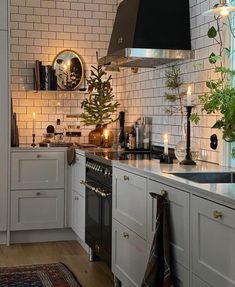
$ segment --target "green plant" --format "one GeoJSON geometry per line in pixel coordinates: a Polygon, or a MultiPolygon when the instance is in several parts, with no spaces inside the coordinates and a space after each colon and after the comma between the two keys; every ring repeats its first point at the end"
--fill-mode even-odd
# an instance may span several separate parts
{"type": "Polygon", "coordinates": [[[181,121],[183,121],[183,117],[185,113],[184,110],[183,102],[183,98],[186,94],[186,92],[181,90],[184,83],[181,73],[180,67],[175,65],[170,68],[170,69],[166,71],[165,75],[166,79],[165,85],[170,91],[170,93],[165,93],[165,99],[172,103],[170,107],[165,109],[165,112],[170,115],[181,113],[181,121]]]}
{"type": "Polygon", "coordinates": [[[209,55],[209,59],[210,64],[214,65],[214,71],[218,76],[216,80],[207,80],[206,85],[209,91],[199,97],[199,101],[202,106],[202,111],[206,111],[207,114],[213,114],[220,113],[220,117],[212,127],[212,128],[216,128],[221,130],[223,134],[223,139],[229,141],[235,140],[235,89],[232,85],[233,83],[233,79],[235,75],[235,71],[231,69],[226,67],[226,59],[230,59],[229,58],[233,52],[227,47],[225,45],[223,38],[222,30],[225,28],[230,31],[231,36],[235,39],[234,30],[232,27],[231,21],[229,17],[227,17],[227,23],[224,22],[222,16],[215,16],[216,26],[210,27],[207,34],[209,38],[213,39],[218,44],[219,48],[219,54],[212,53],[209,55]]]}
{"type": "Polygon", "coordinates": [[[96,125],[103,126],[114,122],[119,118],[113,118],[114,113],[116,112],[119,105],[118,101],[114,101],[113,88],[112,90],[111,81],[112,79],[111,74],[107,79],[107,74],[101,66],[97,65],[98,67],[92,66],[91,75],[89,79],[87,79],[88,87],[88,92],[90,93],[89,97],[82,101],[81,106],[85,111],[79,116],[83,119],[80,121],[87,125],[96,125]]]}

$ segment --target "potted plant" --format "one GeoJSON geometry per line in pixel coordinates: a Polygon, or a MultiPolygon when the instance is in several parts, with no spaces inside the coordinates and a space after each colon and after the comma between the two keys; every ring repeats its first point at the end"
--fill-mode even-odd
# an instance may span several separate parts
{"type": "MultiPolygon", "coordinates": [[[[227,141],[235,141],[235,88],[232,86],[235,73],[235,71],[225,66],[226,59],[230,57],[233,52],[225,44],[223,39],[222,30],[225,28],[230,31],[232,38],[235,38],[234,31],[232,27],[230,18],[227,16],[227,23],[224,23],[221,16],[215,16],[216,26],[212,26],[208,31],[208,37],[215,40],[219,46],[219,54],[211,53],[209,57],[209,61],[214,67],[214,71],[218,76],[216,80],[207,80],[206,85],[209,91],[199,97],[199,103],[202,104],[202,110],[209,114],[219,113],[220,117],[211,128],[216,128],[221,130],[223,135],[223,139],[227,141]]],[[[199,119],[198,114],[193,114],[192,119],[196,124],[199,119]]]]}
{"type": "MultiPolygon", "coordinates": [[[[96,126],[95,130],[91,131],[89,134],[89,143],[94,144],[100,146],[102,143],[103,130],[107,125],[117,121],[118,118],[114,116],[120,103],[114,100],[113,90],[111,84],[112,76],[107,77],[107,74],[104,70],[101,65],[97,65],[97,67],[92,66],[91,75],[87,80],[88,86],[89,97],[82,101],[81,106],[85,111],[79,116],[83,119],[81,121],[87,126],[94,125],[96,126]]],[[[110,141],[113,140],[113,136],[111,132],[109,132],[110,137],[110,141]]]]}

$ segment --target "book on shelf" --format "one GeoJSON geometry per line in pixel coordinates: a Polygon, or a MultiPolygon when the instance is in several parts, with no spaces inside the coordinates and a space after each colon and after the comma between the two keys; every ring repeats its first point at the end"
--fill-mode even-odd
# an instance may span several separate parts
{"type": "Polygon", "coordinates": [[[42,65],[42,62],[38,60],[35,61],[34,76],[34,89],[37,91],[44,90],[42,91],[46,90],[50,91],[51,90],[57,90],[57,78],[55,69],[50,65],[42,65]]]}

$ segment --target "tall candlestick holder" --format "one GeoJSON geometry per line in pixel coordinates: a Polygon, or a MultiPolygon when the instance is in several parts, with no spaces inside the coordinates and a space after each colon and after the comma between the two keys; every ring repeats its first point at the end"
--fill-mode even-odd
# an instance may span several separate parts
{"type": "Polygon", "coordinates": [[[185,159],[180,162],[181,165],[196,165],[196,162],[192,159],[191,152],[191,131],[190,118],[193,106],[185,106],[187,113],[187,124],[186,145],[186,154],[185,159]]]}
{"type": "Polygon", "coordinates": [[[35,136],[36,136],[34,132],[32,135],[32,142],[31,146],[34,147],[36,147],[35,140],[35,136]]]}

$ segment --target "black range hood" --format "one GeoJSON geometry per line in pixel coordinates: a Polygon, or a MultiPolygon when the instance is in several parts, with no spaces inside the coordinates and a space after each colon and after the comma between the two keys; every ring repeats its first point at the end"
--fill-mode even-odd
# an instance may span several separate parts
{"type": "Polygon", "coordinates": [[[189,7],[189,0],[124,0],[119,4],[109,46],[107,56],[99,59],[99,63],[103,65],[130,67],[153,67],[173,61],[187,59],[192,59],[194,54],[191,50],[190,20],[189,7]]]}

